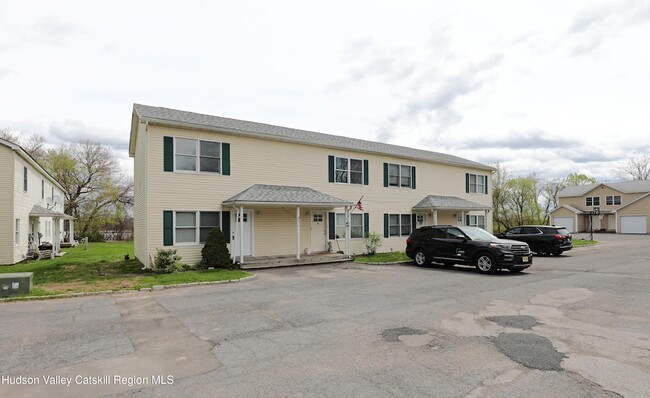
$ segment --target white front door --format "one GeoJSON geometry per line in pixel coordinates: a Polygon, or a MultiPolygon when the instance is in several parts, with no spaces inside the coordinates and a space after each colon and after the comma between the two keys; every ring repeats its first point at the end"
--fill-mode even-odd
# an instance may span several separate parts
{"type": "Polygon", "coordinates": [[[233,254],[235,257],[241,254],[248,256],[252,255],[252,212],[249,210],[244,210],[243,217],[239,220],[237,219],[237,211],[231,211],[231,237],[233,244],[233,254]],[[243,239],[239,239],[241,231],[241,226],[239,221],[243,224],[243,239]],[[243,254],[240,250],[240,241],[243,241],[243,254]]]}
{"type": "Polygon", "coordinates": [[[326,250],[326,242],[325,213],[311,213],[311,252],[320,252],[326,250]]]}

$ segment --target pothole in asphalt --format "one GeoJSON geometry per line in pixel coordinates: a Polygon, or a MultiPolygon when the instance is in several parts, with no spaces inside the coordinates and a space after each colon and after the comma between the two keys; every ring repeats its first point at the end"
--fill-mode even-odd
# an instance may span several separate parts
{"type": "Polygon", "coordinates": [[[560,364],[565,355],[558,352],[547,338],[533,334],[527,333],[503,333],[492,339],[498,350],[505,354],[514,361],[522,365],[532,369],[562,371],[560,364]]]}
{"type": "Polygon", "coordinates": [[[504,327],[516,328],[524,330],[529,330],[533,327],[539,325],[536,318],[531,316],[525,315],[519,315],[515,316],[496,316],[485,318],[500,325],[504,327]]]}
{"type": "Polygon", "coordinates": [[[399,327],[401,328],[386,329],[381,334],[385,341],[390,342],[400,342],[400,336],[407,336],[426,335],[427,331],[420,330],[406,327],[399,327]]]}

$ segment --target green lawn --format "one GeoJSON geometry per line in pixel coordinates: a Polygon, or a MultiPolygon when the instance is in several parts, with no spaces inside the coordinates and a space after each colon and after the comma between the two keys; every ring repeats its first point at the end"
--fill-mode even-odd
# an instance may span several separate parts
{"type": "Polygon", "coordinates": [[[219,270],[189,271],[171,274],[157,274],[149,270],[141,270],[141,264],[134,259],[133,248],[133,242],[111,242],[109,243],[90,243],[87,250],[83,250],[83,244],[73,248],[62,249],[66,254],[51,260],[34,260],[11,266],[0,266],[0,273],[25,272],[33,272],[33,282],[32,295],[51,295],[67,293],[149,288],[156,285],[241,279],[252,274],[239,270],[219,270]],[[130,260],[124,260],[126,253],[130,256],[130,260]]]}
{"type": "Polygon", "coordinates": [[[373,255],[366,255],[354,257],[356,262],[367,263],[386,263],[401,262],[405,262],[412,261],[405,254],[404,252],[388,252],[384,253],[377,253],[373,255]]]}
{"type": "Polygon", "coordinates": [[[599,243],[598,241],[585,239],[573,239],[572,242],[573,246],[576,247],[581,247],[595,245],[599,243]]]}

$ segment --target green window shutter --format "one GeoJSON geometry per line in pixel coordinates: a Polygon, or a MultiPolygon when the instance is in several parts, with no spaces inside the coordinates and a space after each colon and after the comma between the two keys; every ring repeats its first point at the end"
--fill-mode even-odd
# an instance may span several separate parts
{"type": "Polygon", "coordinates": [[[466,176],[465,181],[466,189],[466,193],[469,193],[469,184],[470,186],[469,182],[470,178],[469,177],[469,173],[466,173],[465,178],[466,176]]]}
{"type": "Polygon", "coordinates": [[[173,211],[163,211],[163,246],[173,246],[173,211]]]}
{"type": "Polygon", "coordinates": [[[364,185],[369,185],[369,162],[368,160],[364,160],[363,162],[364,174],[364,185]]]}
{"type": "Polygon", "coordinates": [[[417,227],[417,216],[416,214],[412,214],[411,217],[411,223],[412,231],[414,231],[417,227]]]}
{"type": "Polygon", "coordinates": [[[388,163],[384,163],[383,167],[384,171],[384,187],[388,187],[389,180],[388,169],[388,163]]]}
{"type": "Polygon", "coordinates": [[[384,213],[384,238],[388,238],[389,236],[389,214],[384,213]]]}
{"type": "Polygon", "coordinates": [[[231,238],[230,217],[230,211],[222,211],[221,214],[221,229],[224,235],[224,236],[226,243],[227,243],[231,242],[231,238]]]}
{"type": "Polygon", "coordinates": [[[173,137],[164,136],[163,139],[164,149],[163,147],[164,157],[164,172],[173,172],[174,148],[173,149],[174,144],[173,137]]]}
{"type": "Polygon", "coordinates": [[[485,182],[484,186],[486,196],[488,193],[488,177],[487,175],[483,176],[485,177],[484,184],[485,182]]]}
{"type": "Polygon", "coordinates": [[[414,166],[413,165],[411,169],[412,171],[412,180],[411,187],[412,189],[416,189],[416,167],[414,166]]]}
{"type": "Polygon", "coordinates": [[[367,236],[369,233],[369,213],[364,213],[364,236],[367,236]]]}
{"type": "Polygon", "coordinates": [[[335,239],[336,234],[335,229],[335,213],[329,211],[328,216],[328,227],[329,239],[335,239]]]}
{"type": "Polygon", "coordinates": [[[328,156],[328,178],[330,183],[333,183],[334,181],[335,169],[334,171],[335,161],[334,156],[330,156],[332,155],[328,156]]]}
{"type": "Polygon", "coordinates": [[[222,146],[221,151],[222,149],[222,175],[230,175],[231,173],[230,160],[230,144],[228,143],[222,143],[221,146],[222,146]]]}

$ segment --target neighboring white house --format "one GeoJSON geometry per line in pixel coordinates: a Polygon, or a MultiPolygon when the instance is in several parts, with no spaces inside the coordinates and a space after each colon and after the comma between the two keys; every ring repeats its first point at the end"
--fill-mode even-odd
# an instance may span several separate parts
{"type": "Polygon", "coordinates": [[[444,224],[470,224],[492,229],[492,196],[490,190],[493,167],[447,154],[259,123],[206,115],[171,109],[133,104],[129,154],[134,158],[135,195],[134,214],[134,233],[135,255],[148,268],[157,250],[173,246],[188,264],[199,260],[201,248],[209,231],[215,227],[221,228],[233,254],[244,261],[246,256],[295,255],[341,250],[347,254],[364,253],[363,235],[372,230],[384,236],[382,251],[404,250],[406,239],[414,228],[425,225],[444,224]]]}
{"type": "Polygon", "coordinates": [[[17,263],[24,260],[41,244],[51,243],[53,253],[59,253],[61,242],[72,240],[73,217],[63,214],[63,189],[59,183],[19,146],[4,139],[0,139],[0,170],[4,170],[0,175],[0,264],[5,265],[17,263]]]}

